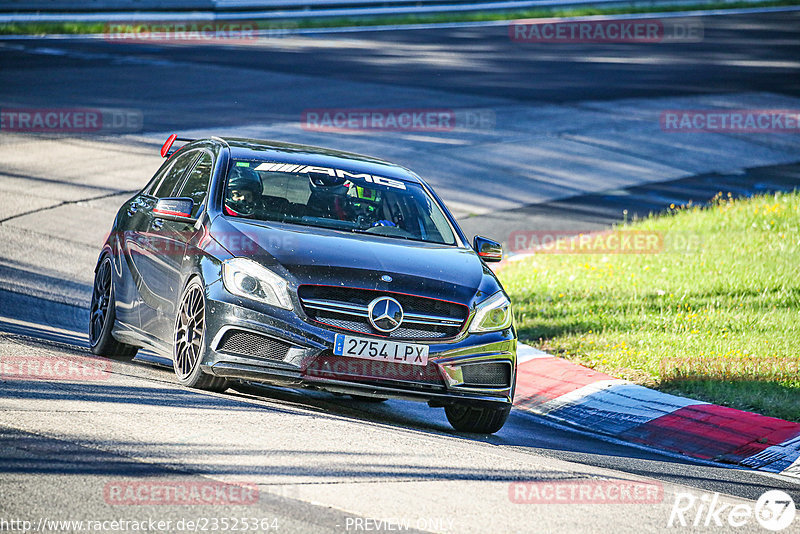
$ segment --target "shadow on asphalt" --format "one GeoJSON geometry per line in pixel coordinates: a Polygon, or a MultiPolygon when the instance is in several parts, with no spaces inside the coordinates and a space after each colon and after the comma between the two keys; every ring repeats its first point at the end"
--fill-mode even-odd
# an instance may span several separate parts
{"type": "MultiPolygon", "coordinates": [[[[537,231],[551,231],[561,236],[605,229],[620,222],[646,218],[652,214],[658,214],[669,210],[671,205],[705,205],[719,193],[731,193],[733,197],[746,197],[754,195],[794,190],[800,188],[800,163],[785,165],[767,166],[748,169],[742,174],[704,174],[676,180],[665,181],[571,197],[463,219],[458,222],[468,235],[479,233],[484,229],[491,228],[494,239],[506,240],[514,232],[537,231]]],[[[516,244],[512,240],[507,241],[508,250],[515,252],[516,244]]]]}
{"type": "MultiPolygon", "coordinates": [[[[113,43],[96,40],[72,40],[59,45],[75,55],[58,55],[59,65],[73,68],[96,91],[80,91],[60,95],[62,106],[96,105],[98,90],[107,106],[134,107],[145,112],[144,122],[154,131],[270,122],[280,117],[296,120],[302,110],[320,103],[306,87],[296,88],[304,96],[291,108],[271,105],[263,87],[256,89],[245,79],[230,80],[227,76],[196,78],[195,65],[212,65],[264,72],[308,75],[311,85],[336,79],[509,99],[521,102],[565,102],[627,98],[742,92],[800,93],[796,59],[800,53],[797,37],[798,17],[796,13],[703,17],[703,42],[537,44],[511,41],[506,25],[486,28],[442,28],[434,30],[370,32],[276,39],[244,49],[236,46],[172,46],[161,43],[113,43]],[[131,57],[143,64],[132,64],[130,68],[152,69],[147,60],[170,68],[161,83],[131,84],[129,78],[109,79],[97,67],[131,57]],[[214,106],[192,107],[184,92],[174,88],[202,86],[202,94],[215,94],[214,106]],[[747,75],[742,75],[741,61],[747,63],[747,75]]],[[[48,83],[30,83],[10,75],[0,87],[0,98],[12,101],[24,92],[34,102],[50,102],[54,96],[48,83]]],[[[33,72],[47,72],[54,60],[49,56],[16,54],[8,51],[0,55],[0,72],[16,72],[24,67],[33,72]]],[[[325,95],[335,105],[348,105],[346,97],[325,95]]]]}
{"type": "MultiPolygon", "coordinates": [[[[434,468],[402,463],[387,466],[375,459],[379,454],[338,450],[261,449],[252,446],[232,449],[229,444],[214,444],[199,440],[183,442],[162,442],[156,434],[135,442],[112,440],[93,442],[90,448],[68,441],[44,437],[12,429],[0,429],[0,473],[53,474],[81,475],[90,474],[126,477],[150,477],[172,473],[213,476],[268,474],[282,476],[310,476],[323,482],[330,476],[375,479],[527,481],[586,478],[578,464],[588,464],[682,485],[689,484],[712,491],[721,491],[755,499],[767,488],[766,478],[757,473],[703,465],[625,446],[606,443],[592,437],[586,437],[548,426],[537,416],[518,411],[513,413],[505,428],[496,435],[488,437],[457,433],[438,423],[424,404],[398,401],[377,406],[321,393],[238,385],[226,395],[209,395],[189,390],[84,384],[62,384],[54,394],[52,383],[22,381],[5,383],[3,393],[18,398],[91,401],[177,407],[183,409],[207,409],[281,412],[299,417],[345,417],[357,424],[384,424],[458,440],[477,441],[576,463],[572,471],[545,474],[534,465],[529,469],[473,469],[468,466],[443,465],[434,468]],[[166,455],[224,455],[230,459],[226,462],[200,462],[178,468],[157,463],[143,464],[110,451],[129,448],[146,449],[153,446],[166,455]],[[296,455],[327,456],[333,464],[337,457],[355,457],[351,464],[335,471],[317,466],[287,466],[279,459],[296,455]],[[264,458],[256,465],[239,463],[235,458],[254,455],[264,458]],[[297,407],[317,412],[311,415],[298,412],[297,407]],[[20,458],[13,450],[26,451],[20,458]],[[246,397],[259,403],[241,402],[246,397]],[[285,410],[277,403],[287,403],[285,410]],[[419,408],[409,410],[409,403],[419,408]]],[[[767,486],[784,490],[800,500],[800,486],[781,480],[773,480],[767,486]]]]}
{"type": "MultiPolygon", "coordinates": [[[[324,392],[237,383],[224,394],[208,394],[172,386],[145,387],[65,382],[5,381],[0,397],[92,402],[191,409],[248,412],[260,411],[281,412],[294,417],[345,418],[356,424],[392,426],[399,431],[420,432],[451,439],[477,442],[576,463],[575,471],[565,475],[572,478],[585,477],[578,464],[586,464],[683,485],[690,484],[708,491],[718,491],[754,499],[770,488],[782,488],[800,502],[800,486],[783,480],[769,481],[756,472],[698,464],[690,459],[678,458],[613,442],[555,425],[541,417],[518,410],[513,411],[505,427],[494,436],[457,433],[449,426],[441,409],[429,409],[424,403],[392,400],[378,405],[324,392]]],[[[21,473],[102,474],[135,477],[153,476],[166,466],[141,466],[120,457],[103,466],[77,455],[19,460],[10,455],[8,447],[19,448],[54,447],[64,449],[77,446],[68,442],[31,436],[25,439],[7,438],[0,431],[0,472],[21,473]]],[[[367,454],[363,459],[355,464],[358,468],[347,475],[358,476],[436,480],[542,480],[542,472],[533,467],[529,470],[473,470],[468,467],[421,468],[405,463],[381,472],[381,465],[370,461],[367,454]]],[[[178,470],[189,474],[216,475],[242,475],[255,473],[253,465],[238,465],[234,458],[230,465],[200,464],[178,470]]],[[[206,443],[163,443],[149,436],[141,442],[127,444],[135,447],[160,446],[176,452],[215,453],[214,446],[206,443]]],[[[154,367],[151,363],[121,363],[115,372],[140,376],[135,367],[146,371],[146,378],[169,382],[173,381],[173,372],[154,367]]],[[[236,449],[215,450],[233,457],[251,454],[311,454],[307,451],[236,449]]],[[[32,338],[26,341],[53,349],[86,354],[86,348],[32,338]]],[[[281,468],[287,476],[306,475],[325,479],[326,473],[312,468],[281,468]]],[[[280,467],[264,463],[256,471],[271,472],[280,467]]],[[[113,450],[121,444],[110,440],[101,447],[113,450]]],[[[343,453],[330,450],[330,456],[343,453]]]]}

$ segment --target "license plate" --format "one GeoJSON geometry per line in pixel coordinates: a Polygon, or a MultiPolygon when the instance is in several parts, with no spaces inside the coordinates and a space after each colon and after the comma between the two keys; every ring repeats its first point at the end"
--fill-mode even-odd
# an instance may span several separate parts
{"type": "Polygon", "coordinates": [[[402,343],[382,340],[357,337],[340,334],[336,334],[335,339],[334,354],[340,356],[424,366],[427,364],[429,347],[425,345],[402,343]]]}

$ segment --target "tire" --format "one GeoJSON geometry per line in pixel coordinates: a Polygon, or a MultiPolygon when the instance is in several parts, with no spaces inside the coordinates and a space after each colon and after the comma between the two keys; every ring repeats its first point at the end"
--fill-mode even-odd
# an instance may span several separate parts
{"type": "Polygon", "coordinates": [[[367,396],[362,395],[350,394],[349,396],[356,401],[368,403],[381,403],[386,401],[388,399],[384,398],[367,396]]]}
{"type": "Polygon", "coordinates": [[[445,407],[445,412],[448,420],[455,430],[462,432],[478,433],[485,434],[492,434],[500,430],[505,423],[510,413],[511,408],[511,404],[498,406],[490,404],[481,405],[465,404],[450,404],[445,407]]]}
{"type": "Polygon", "coordinates": [[[112,271],[113,267],[110,256],[104,256],[98,265],[96,270],[90,307],[89,328],[90,351],[94,354],[121,361],[129,361],[133,359],[138,351],[138,347],[119,342],[113,337],[112,332],[115,321],[115,303],[112,271]]]}
{"type": "Polygon", "coordinates": [[[178,382],[187,387],[208,391],[219,392],[225,391],[230,386],[226,379],[209,375],[203,371],[200,364],[205,353],[205,336],[206,332],[204,288],[197,279],[193,279],[186,287],[181,297],[176,318],[173,337],[173,366],[178,382]]]}

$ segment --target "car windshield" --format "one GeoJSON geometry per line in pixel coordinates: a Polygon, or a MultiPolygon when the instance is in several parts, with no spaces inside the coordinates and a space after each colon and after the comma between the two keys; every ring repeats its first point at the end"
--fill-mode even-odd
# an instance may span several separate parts
{"type": "Polygon", "coordinates": [[[373,175],[331,168],[296,164],[247,160],[234,160],[227,177],[224,210],[227,215],[252,219],[295,224],[442,244],[453,245],[456,241],[452,227],[438,205],[419,184],[373,175]]]}

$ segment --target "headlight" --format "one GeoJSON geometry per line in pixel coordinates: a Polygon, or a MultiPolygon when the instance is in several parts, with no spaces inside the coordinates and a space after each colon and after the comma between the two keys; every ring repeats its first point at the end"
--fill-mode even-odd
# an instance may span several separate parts
{"type": "Polygon", "coordinates": [[[513,317],[510,302],[502,292],[498,292],[487,299],[478,304],[476,313],[472,321],[470,328],[470,332],[483,332],[503,330],[511,326],[513,317]]]}
{"type": "Polygon", "coordinates": [[[243,258],[233,258],[223,262],[223,282],[227,291],[235,295],[260,301],[278,307],[291,310],[292,306],[289,296],[287,282],[278,275],[261,265],[251,260],[243,258]]]}

